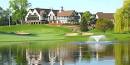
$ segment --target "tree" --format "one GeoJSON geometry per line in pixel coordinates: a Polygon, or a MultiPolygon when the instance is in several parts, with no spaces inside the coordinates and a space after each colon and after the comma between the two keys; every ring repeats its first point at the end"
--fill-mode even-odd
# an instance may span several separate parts
{"type": "Polygon", "coordinates": [[[85,12],[84,12],[82,17],[81,18],[80,27],[81,31],[88,31],[90,29],[88,27],[91,20],[91,18],[92,14],[88,11],[87,11],[85,12]]]}
{"type": "Polygon", "coordinates": [[[124,21],[124,32],[127,32],[129,29],[128,30],[129,26],[128,26],[130,22],[130,14],[129,16],[130,12],[130,0],[125,0],[124,3],[123,7],[121,8],[123,8],[123,12],[124,18],[123,17],[124,21]]]}
{"type": "Polygon", "coordinates": [[[0,8],[0,25],[7,25],[8,23],[8,10],[9,9],[5,10],[1,7],[0,8]]]}
{"type": "Polygon", "coordinates": [[[122,32],[122,26],[123,28],[122,21],[123,23],[123,19],[122,15],[123,17],[122,13],[122,9],[118,9],[114,15],[115,22],[114,23],[114,31],[120,33],[118,32],[122,32]]]}
{"type": "Polygon", "coordinates": [[[10,0],[10,8],[12,11],[12,15],[13,21],[17,22],[16,23],[20,22],[22,24],[27,13],[27,9],[30,5],[30,3],[28,3],[28,0],[10,0]]]}
{"type": "Polygon", "coordinates": [[[3,12],[3,8],[1,6],[0,9],[0,17],[2,13],[3,12]]]}
{"type": "Polygon", "coordinates": [[[114,29],[113,28],[113,22],[107,19],[98,19],[96,23],[96,29],[104,32],[108,30],[114,29]]]}
{"type": "Polygon", "coordinates": [[[130,18],[130,14],[129,16],[130,12],[130,0],[125,0],[123,5],[124,6],[119,9],[118,8],[114,16],[115,20],[114,32],[115,31],[117,33],[125,32],[129,31],[128,27],[129,29],[130,18]]]}

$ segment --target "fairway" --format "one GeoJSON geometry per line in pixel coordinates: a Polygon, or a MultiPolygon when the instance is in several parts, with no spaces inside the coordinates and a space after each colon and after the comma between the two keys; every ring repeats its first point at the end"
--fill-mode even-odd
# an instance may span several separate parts
{"type": "Polygon", "coordinates": [[[60,27],[58,26],[54,26],[42,24],[40,25],[15,25],[10,27],[6,26],[1,26],[0,29],[0,42],[27,42],[38,41],[42,41],[44,43],[61,43],[70,42],[77,41],[81,41],[85,40],[84,37],[79,36],[71,37],[66,37],[65,34],[71,32],[71,30],[65,27],[61,26],[60,27]],[[31,35],[18,35],[15,33],[20,32],[28,33],[31,35]]]}
{"type": "MultiPolygon", "coordinates": [[[[25,24],[27,25],[12,25],[11,27],[7,26],[0,26],[0,40],[1,44],[3,42],[25,42],[36,43],[41,45],[41,43],[49,44],[60,43],[64,43],[79,42],[83,42],[88,40],[89,36],[90,35],[84,36],[80,35],[80,32],[79,35],[75,36],[65,36],[66,33],[72,33],[72,30],[68,28],[65,26],[54,26],[45,24],[29,25],[25,24]],[[28,33],[30,34],[28,35],[20,35],[16,34],[17,32],[28,33]]],[[[94,32],[94,35],[98,35],[102,34],[106,36],[107,37],[106,40],[107,40],[114,41],[112,40],[119,41],[129,41],[130,35],[128,34],[116,34],[107,32],[105,33],[98,33],[94,32]]]]}
{"type": "Polygon", "coordinates": [[[0,27],[0,41],[31,41],[36,40],[34,41],[39,40],[51,40],[64,39],[64,33],[69,32],[69,30],[62,27],[58,27],[43,25],[15,25],[17,26],[12,26],[10,27],[6,26],[0,27]],[[18,32],[24,32],[32,34],[30,35],[20,35],[14,34],[18,32]]]}

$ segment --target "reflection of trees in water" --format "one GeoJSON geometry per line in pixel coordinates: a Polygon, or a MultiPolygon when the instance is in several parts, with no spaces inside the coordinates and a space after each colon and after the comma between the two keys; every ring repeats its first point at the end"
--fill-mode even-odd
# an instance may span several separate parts
{"type": "MultiPolygon", "coordinates": [[[[92,58],[95,58],[94,54],[96,53],[94,52],[93,52],[89,49],[88,45],[80,45],[82,46],[76,45],[77,46],[71,45],[63,45],[65,46],[60,46],[53,48],[48,48],[44,49],[34,48],[25,47],[25,48],[22,46],[15,46],[3,48],[0,49],[0,63],[1,61],[0,65],[5,65],[5,59],[7,64],[8,65],[28,65],[27,57],[26,54],[28,49],[28,52],[32,53],[32,55],[36,55],[40,54],[40,51],[42,55],[41,64],[50,65],[50,62],[54,61],[52,62],[55,62],[51,64],[51,65],[55,64],[54,65],[58,64],[63,65],[67,62],[70,61],[68,62],[76,63],[78,63],[76,62],[80,60],[80,61],[84,60],[87,61],[91,61],[92,58]]],[[[114,48],[113,47],[113,45],[107,45],[104,51],[98,53],[100,59],[106,57],[113,57],[113,49],[115,50],[115,58],[117,59],[116,62],[117,65],[126,65],[130,64],[130,63],[129,63],[125,61],[129,61],[130,55],[130,50],[129,45],[119,44],[120,45],[115,45],[114,48]],[[121,61],[123,62],[118,62],[121,61]]]]}
{"type": "Polygon", "coordinates": [[[129,65],[130,63],[130,44],[125,44],[121,43],[123,44],[116,44],[114,45],[115,53],[115,57],[116,65],[129,65]]]}
{"type": "Polygon", "coordinates": [[[82,61],[84,59],[88,61],[90,61],[92,58],[92,53],[89,48],[88,45],[83,45],[82,47],[81,45],[82,55],[83,56],[82,59],[83,57],[82,61]]]}
{"type": "Polygon", "coordinates": [[[49,58],[49,53],[51,53],[50,56],[52,59],[53,57],[54,56],[56,60],[55,61],[55,62],[61,64],[59,65],[64,65],[64,62],[68,62],[69,61],[74,62],[75,59],[78,59],[78,57],[73,55],[74,51],[76,52],[77,51],[76,47],[73,46],[75,45],[69,45],[59,46],[56,48],[57,47],[53,48],[45,48],[47,49],[43,48],[45,49],[39,48],[41,49],[37,48],[31,48],[27,46],[21,45],[12,45],[14,46],[6,47],[2,48],[1,46],[0,51],[0,65],[5,65],[6,62],[6,65],[12,65],[10,64],[15,65],[28,65],[28,62],[26,56],[27,58],[26,53],[27,49],[29,49],[28,51],[33,53],[31,54],[36,54],[36,56],[39,51],[40,50],[42,54],[42,58],[41,60],[42,64],[47,63],[50,65],[49,63],[51,62],[49,58]]]}
{"type": "Polygon", "coordinates": [[[103,52],[99,52],[100,58],[109,57],[113,57],[114,53],[113,55],[113,44],[108,44],[110,45],[106,45],[105,50],[103,52]]]}
{"type": "MultiPolygon", "coordinates": [[[[16,63],[16,65],[27,65],[26,56],[26,52],[24,48],[22,47],[17,47],[12,50],[12,51],[14,55],[14,59],[16,63]]],[[[13,47],[12,46],[12,48],[13,48],[13,47]]]]}
{"type": "MultiPolygon", "coordinates": [[[[88,46],[90,45],[82,45],[82,53],[83,59],[88,60],[86,61],[90,61],[94,58],[98,60],[105,60],[103,59],[108,60],[113,58],[113,45],[111,44],[107,44],[109,45],[102,45],[105,46],[102,51],[100,48],[100,51],[95,50],[97,49],[93,50],[93,49],[88,46]]],[[[94,45],[93,44],[93,46],[94,46],[94,45]]]]}
{"type": "Polygon", "coordinates": [[[0,60],[0,65],[26,65],[26,59],[25,61],[26,57],[25,59],[25,53],[22,48],[17,48],[17,46],[14,50],[14,48],[11,48],[11,46],[7,46],[5,47],[1,47],[0,50],[0,57],[1,55],[0,60]]]}
{"type": "Polygon", "coordinates": [[[9,53],[9,49],[7,48],[0,48],[0,65],[10,64],[9,58],[10,60],[9,53]]]}

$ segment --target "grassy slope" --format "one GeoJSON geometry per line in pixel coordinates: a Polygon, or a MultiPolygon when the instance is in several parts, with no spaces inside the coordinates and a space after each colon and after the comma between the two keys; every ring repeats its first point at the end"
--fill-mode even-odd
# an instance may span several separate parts
{"type": "Polygon", "coordinates": [[[96,36],[97,35],[105,35],[107,40],[119,42],[130,42],[130,33],[122,34],[124,33],[120,34],[122,33],[118,34],[120,33],[115,33],[112,31],[108,31],[104,32],[106,33],[102,32],[96,30],[93,30],[89,32],[94,32],[96,36]]]}
{"type": "MultiPolygon", "coordinates": [[[[0,41],[2,45],[2,43],[6,44],[4,43],[8,44],[7,42],[11,43],[10,42],[12,41],[12,45],[14,41],[17,42],[26,42],[37,43],[37,45],[42,45],[40,44],[42,43],[46,43],[46,44],[50,43],[54,44],[52,43],[61,43],[74,42],[78,41],[79,42],[86,41],[87,39],[87,37],[86,36],[82,36],[68,37],[65,36],[65,33],[71,32],[71,30],[67,28],[63,27],[50,26],[46,25],[18,25],[14,26],[10,26],[12,27],[4,26],[0,26],[0,41]],[[31,35],[27,36],[23,36],[12,34],[15,32],[21,32],[21,31],[29,33],[33,34],[31,35]],[[3,41],[5,42],[2,42],[3,41]]],[[[130,34],[114,34],[111,32],[101,33],[100,31],[99,33],[95,32],[95,35],[101,35],[99,34],[103,35],[102,34],[106,35],[107,39],[107,40],[120,41],[129,41],[130,39],[130,34]]],[[[43,45],[45,44],[42,44],[43,45]]]]}
{"type": "Polygon", "coordinates": [[[17,25],[15,26],[10,26],[12,27],[5,26],[1,26],[0,29],[0,42],[3,41],[13,41],[17,42],[15,41],[20,42],[18,41],[23,42],[33,42],[40,41],[40,43],[59,43],[72,42],[79,41],[83,41],[87,38],[81,36],[71,37],[67,37],[66,38],[65,33],[71,32],[72,31],[64,27],[49,26],[47,25],[17,25]],[[25,32],[33,34],[28,36],[23,36],[12,34],[15,32],[25,32]]]}
{"type": "Polygon", "coordinates": [[[121,42],[130,42],[130,34],[126,33],[128,34],[118,34],[112,33],[114,34],[110,33],[107,33],[105,34],[109,39],[110,40],[121,42]]]}

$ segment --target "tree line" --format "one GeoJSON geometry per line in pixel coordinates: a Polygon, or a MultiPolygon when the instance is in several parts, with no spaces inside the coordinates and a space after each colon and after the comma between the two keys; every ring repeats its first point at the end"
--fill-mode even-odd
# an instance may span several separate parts
{"type": "MultiPolygon", "coordinates": [[[[108,30],[114,30],[115,33],[129,33],[130,29],[129,30],[130,26],[130,0],[124,0],[123,6],[121,8],[117,9],[117,10],[114,15],[114,21],[112,21],[108,19],[97,19],[94,27],[95,27],[96,30],[101,30],[99,31],[106,32],[108,30]]],[[[83,13],[80,25],[81,29],[81,31],[87,31],[92,30],[88,28],[91,26],[90,24],[92,20],[91,16],[92,16],[90,12],[88,11],[87,11],[83,13]]]]}
{"type": "Polygon", "coordinates": [[[109,30],[112,30],[114,25],[113,26],[113,21],[112,21],[108,19],[103,18],[99,19],[96,19],[96,15],[91,13],[88,11],[87,11],[83,13],[80,24],[80,30],[84,32],[93,30],[97,30],[101,32],[105,32],[109,30]]]}
{"type": "Polygon", "coordinates": [[[32,5],[29,3],[28,4],[28,0],[9,0],[9,5],[11,5],[7,8],[9,9],[4,10],[1,6],[0,9],[0,23],[1,25],[5,25],[10,24],[8,25],[13,24],[23,24],[24,19],[27,13],[27,9],[32,5]]]}
{"type": "Polygon", "coordinates": [[[115,20],[115,22],[114,25],[115,23],[114,27],[114,31],[117,33],[121,33],[128,32],[129,31],[130,21],[130,0],[124,0],[124,3],[122,7],[118,9],[117,10],[114,16],[115,20]]]}

